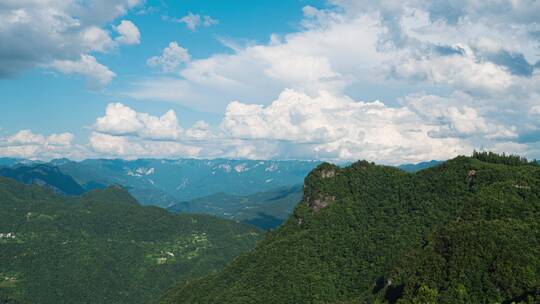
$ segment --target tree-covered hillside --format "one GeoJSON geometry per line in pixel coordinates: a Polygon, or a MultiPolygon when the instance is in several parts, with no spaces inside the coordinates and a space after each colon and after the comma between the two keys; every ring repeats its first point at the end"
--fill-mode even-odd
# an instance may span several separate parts
{"type": "Polygon", "coordinates": [[[57,167],[47,164],[18,164],[11,167],[0,167],[0,176],[11,178],[26,184],[37,184],[41,186],[47,187],[58,193],[70,195],[79,195],[85,192],[85,189],[75,181],[72,177],[61,172],[57,167]]]}
{"type": "Polygon", "coordinates": [[[364,160],[343,168],[323,163],[306,178],[303,199],[287,222],[269,235],[252,251],[236,259],[220,273],[182,283],[170,291],[161,299],[162,303],[443,303],[540,303],[540,167],[521,158],[487,153],[476,153],[471,157],[459,157],[434,167],[411,174],[395,168],[375,165],[364,160]]]}
{"type": "Polygon", "coordinates": [[[273,229],[279,226],[286,220],[302,197],[302,184],[289,187],[282,187],[245,196],[235,195],[224,193],[219,193],[185,202],[178,203],[166,209],[170,211],[181,213],[188,213],[209,214],[250,224],[263,229],[273,229]]]}
{"type": "Polygon", "coordinates": [[[101,190],[91,191],[79,197],[64,197],[37,185],[27,186],[10,179],[0,177],[0,303],[144,303],[157,298],[163,291],[182,279],[197,277],[220,269],[240,253],[253,247],[263,233],[255,228],[208,216],[176,215],[156,207],[141,207],[124,188],[114,186],[101,190]]]}

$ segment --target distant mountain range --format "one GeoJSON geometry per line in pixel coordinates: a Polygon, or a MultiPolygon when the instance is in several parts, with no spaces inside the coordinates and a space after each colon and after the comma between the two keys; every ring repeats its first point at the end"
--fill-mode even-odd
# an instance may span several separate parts
{"type": "MultiPolygon", "coordinates": [[[[219,159],[209,160],[184,159],[172,160],[159,159],[121,160],[94,159],[77,162],[66,159],[57,159],[47,163],[35,162],[27,160],[10,158],[0,158],[0,176],[10,177],[26,184],[38,184],[52,189],[58,193],[70,195],[78,195],[93,189],[102,189],[112,185],[123,185],[142,205],[153,205],[169,209],[174,212],[191,213],[203,213],[253,224],[264,229],[276,228],[289,215],[302,196],[302,184],[306,175],[321,162],[311,161],[264,161],[219,159]]],[[[442,163],[432,161],[418,164],[408,164],[398,167],[410,173],[442,163]]]]}
{"type": "Polygon", "coordinates": [[[302,183],[307,173],[319,164],[318,162],[296,161],[263,161],[218,159],[210,160],[181,159],[176,160],[143,159],[134,161],[118,160],[87,160],[79,162],[60,160],[50,162],[59,168],[61,172],[70,175],[81,185],[87,185],[91,183],[104,184],[117,184],[125,186],[143,204],[167,207],[183,201],[187,201],[219,193],[224,193],[232,195],[247,195],[302,183]]]}

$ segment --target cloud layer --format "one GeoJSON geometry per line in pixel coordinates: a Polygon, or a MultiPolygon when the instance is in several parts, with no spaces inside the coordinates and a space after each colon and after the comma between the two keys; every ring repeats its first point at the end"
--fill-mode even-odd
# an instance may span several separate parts
{"type": "MultiPolygon", "coordinates": [[[[147,59],[147,65],[163,72],[135,80],[123,95],[134,99],[173,102],[197,110],[223,114],[223,120],[214,126],[201,121],[192,126],[183,126],[173,111],[155,115],[140,112],[121,103],[109,104],[103,116],[96,119],[84,153],[114,157],[221,157],[322,159],[346,161],[362,158],[387,163],[399,163],[448,158],[479,149],[521,153],[530,157],[540,157],[537,143],[540,139],[540,5],[535,1],[496,0],[479,2],[471,0],[433,1],[414,0],[396,1],[331,0],[325,9],[305,6],[299,31],[283,35],[272,34],[266,43],[248,43],[243,45],[221,40],[231,50],[204,58],[193,57],[180,43],[173,41],[158,54],[147,59]]],[[[138,1],[118,1],[118,8],[102,19],[90,14],[75,15],[70,7],[59,7],[56,14],[48,13],[47,18],[55,19],[58,34],[49,40],[80,39],[80,47],[73,50],[50,47],[34,61],[24,60],[32,65],[43,64],[67,74],[80,74],[91,80],[90,86],[104,86],[115,74],[96,61],[90,52],[106,52],[120,44],[140,43],[140,33],[130,21],[122,21],[114,27],[115,38],[102,25],[123,13],[138,1]]],[[[10,14],[0,19],[0,26],[23,30],[26,15],[40,10],[18,12],[15,4],[0,6],[0,12],[10,14]]],[[[192,30],[216,23],[210,17],[190,14],[182,18],[166,20],[184,23],[192,30]]],[[[15,65],[11,61],[0,73],[8,75],[15,65]]],[[[101,2],[97,1],[92,9],[99,12],[101,2]]]]}
{"type": "Polygon", "coordinates": [[[131,21],[123,20],[109,32],[106,28],[111,22],[139,4],[140,0],[118,0],[106,1],[102,0],[80,1],[73,0],[63,1],[48,0],[44,1],[31,0],[27,1],[15,1],[9,0],[0,2],[0,77],[12,77],[27,69],[38,67],[43,67],[53,69],[62,73],[81,75],[88,79],[92,88],[102,87],[110,82],[115,74],[106,67],[96,61],[92,53],[107,53],[121,44],[138,44],[140,40],[140,34],[138,29],[131,21]]]}

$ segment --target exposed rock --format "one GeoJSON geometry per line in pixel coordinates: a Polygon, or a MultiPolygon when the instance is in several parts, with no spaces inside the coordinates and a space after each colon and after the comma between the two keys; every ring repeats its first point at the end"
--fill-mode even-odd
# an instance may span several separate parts
{"type": "Polygon", "coordinates": [[[476,180],[477,174],[476,170],[474,170],[470,169],[467,175],[467,180],[469,187],[475,186],[474,185],[476,180]]]}
{"type": "Polygon", "coordinates": [[[319,211],[319,210],[324,208],[333,203],[336,201],[336,197],[331,195],[329,195],[317,194],[316,197],[310,198],[308,201],[308,206],[315,211],[319,211]]]}
{"type": "Polygon", "coordinates": [[[325,169],[320,171],[321,178],[331,178],[335,176],[336,174],[336,170],[334,169],[325,169]]]}

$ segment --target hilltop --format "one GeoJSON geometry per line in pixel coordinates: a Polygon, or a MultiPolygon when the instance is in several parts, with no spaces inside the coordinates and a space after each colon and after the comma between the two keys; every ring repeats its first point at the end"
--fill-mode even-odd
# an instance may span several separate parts
{"type": "Polygon", "coordinates": [[[319,166],[309,174],[305,181],[303,198],[285,224],[271,233],[253,250],[236,259],[220,273],[182,283],[161,298],[162,303],[507,303],[515,302],[537,303],[540,299],[540,166],[519,157],[476,152],[471,158],[461,156],[431,168],[412,173],[363,161],[342,168],[326,163],[319,166]]]}

